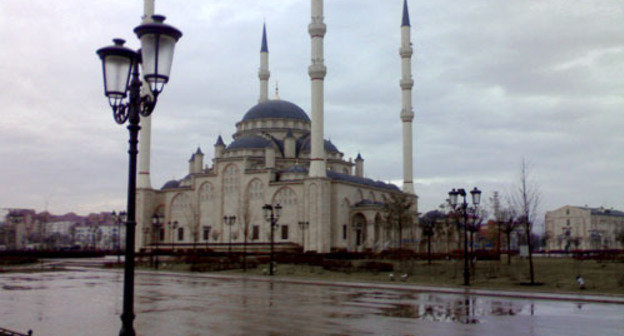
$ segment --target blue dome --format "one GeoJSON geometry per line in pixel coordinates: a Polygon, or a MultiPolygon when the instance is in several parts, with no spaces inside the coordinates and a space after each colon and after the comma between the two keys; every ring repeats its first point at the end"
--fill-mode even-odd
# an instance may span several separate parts
{"type": "MultiPolygon", "coordinates": [[[[340,153],[340,152],[337,148],[332,142],[328,140],[324,140],[324,147],[326,152],[331,153],[340,153]]],[[[311,150],[310,139],[309,135],[300,146],[300,150],[305,152],[309,152],[311,150]]]]}
{"type": "Polygon", "coordinates": [[[282,100],[271,100],[263,102],[256,105],[246,112],[242,120],[244,121],[249,120],[270,118],[295,119],[310,122],[308,115],[298,106],[290,102],[282,100]]]}
{"type": "Polygon", "coordinates": [[[250,148],[265,148],[271,145],[271,141],[264,138],[260,136],[254,135],[245,135],[240,137],[228,145],[227,150],[233,149],[250,148]]]}
{"type": "Polygon", "coordinates": [[[176,180],[171,180],[167,182],[166,182],[161,189],[163,190],[166,189],[178,188],[180,184],[180,182],[176,180]]]}

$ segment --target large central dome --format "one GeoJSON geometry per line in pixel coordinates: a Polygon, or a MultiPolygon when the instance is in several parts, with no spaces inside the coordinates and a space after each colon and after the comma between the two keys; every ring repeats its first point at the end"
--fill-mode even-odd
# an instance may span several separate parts
{"type": "Polygon", "coordinates": [[[267,100],[269,101],[262,102],[256,105],[246,112],[242,120],[245,121],[257,119],[291,119],[302,120],[308,122],[310,122],[308,115],[298,106],[290,102],[283,100],[267,100]]]}

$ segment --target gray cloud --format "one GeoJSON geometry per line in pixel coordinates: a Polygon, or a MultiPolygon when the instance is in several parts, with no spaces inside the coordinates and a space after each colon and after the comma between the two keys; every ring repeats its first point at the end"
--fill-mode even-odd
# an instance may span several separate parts
{"type": "MultiPolygon", "coordinates": [[[[624,81],[620,75],[624,53],[624,9],[617,0],[551,1],[546,2],[481,0],[468,3],[445,0],[425,3],[410,1],[414,58],[414,161],[421,212],[435,208],[451,188],[479,186],[487,193],[508,190],[517,177],[522,156],[528,158],[543,192],[544,210],[567,204],[616,207],[622,209],[624,171],[623,144],[624,81]]],[[[3,0],[0,4],[0,67],[5,79],[0,82],[0,101],[5,112],[0,128],[0,154],[4,159],[0,169],[2,207],[33,207],[41,210],[47,202],[51,211],[98,211],[124,207],[127,169],[127,129],[114,123],[102,92],[100,65],[94,51],[119,35],[135,48],[139,45],[131,30],[139,23],[142,1],[33,1],[3,0]]],[[[307,31],[309,4],[304,1],[188,1],[156,0],[156,8],[185,33],[176,50],[172,77],[155,110],[152,128],[152,186],[159,187],[170,179],[186,175],[188,157],[199,144],[210,159],[219,133],[228,143],[235,124],[258,98],[257,74],[262,21],[268,24],[272,92],[278,80],[281,97],[309,110],[309,38],[307,31]]],[[[325,2],[326,35],[326,135],[350,158],[362,152],[367,176],[385,180],[401,180],[400,63],[398,54],[401,1],[349,0],[333,0],[325,2]]]]}

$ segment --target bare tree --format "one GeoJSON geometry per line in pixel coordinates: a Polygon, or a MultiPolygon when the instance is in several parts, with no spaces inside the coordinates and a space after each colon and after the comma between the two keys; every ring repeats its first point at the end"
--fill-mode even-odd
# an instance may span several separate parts
{"type": "Polygon", "coordinates": [[[503,219],[501,222],[500,227],[502,227],[502,230],[506,237],[507,264],[510,265],[511,263],[511,235],[516,229],[519,223],[516,219],[516,215],[514,210],[511,208],[507,208],[509,209],[505,209],[500,213],[503,219]]]}
{"type": "Polygon", "coordinates": [[[487,210],[483,209],[484,208],[480,208],[470,215],[471,219],[466,226],[470,236],[470,255],[474,256],[475,244],[475,234],[478,236],[479,231],[480,232],[484,219],[488,217],[487,210]]]}
{"type": "MultiPolygon", "coordinates": [[[[496,240],[496,244],[497,252],[500,259],[501,243],[501,227],[504,220],[502,216],[502,208],[501,204],[500,195],[498,191],[494,191],[492,196],[489,200],[495,223],[497,227],[496,240]]],[[[489,237],[494,237],[493,231],[488,230],[489,237]]]]}
{"type": "Polygon", "coordinates": [[[400,192],[394,192],[387,195],[389,196],[383,195],[383,211],[385,214],[385,220],[386,224],[390,230],[396,232],[398,237],[398,246],[400,250],[402,247],[402,242],[403,232],[405,228],[411,228],[414,223],[414,213],[411,209],[414,204],[414,198],[407,194],[400,192]]]}
{"type": "Polygon", "coordinates": [[[520,223],[523,227],[528,247],[529,270],[530,278],[530,284],[534,286],[535,280],[534,267],[532,257],[532,226],[536,221],[541,197],[539,188],[535,181],[531,178],[529,169],[525,160],[523,158],[522,162],[520,176],[518,183],[510,195],[510,202],[519,215],[519,219],[520,223]]]}

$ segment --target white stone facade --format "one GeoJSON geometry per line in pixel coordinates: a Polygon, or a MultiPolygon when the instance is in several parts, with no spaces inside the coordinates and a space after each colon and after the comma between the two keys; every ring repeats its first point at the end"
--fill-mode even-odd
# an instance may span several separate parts
{"type": "MultiPolygon", "coordinates": [[[[302,245],[304,250],[325,253],[335,250],[375,250],[398,245],[394,235],[385,229],[382,201],[385,194],[403,192],[396,186],[364,178],[363,160],[359,154],[355,163],[345,160],[342,153],[329,141],[324,139],[324,80],[327,70],[324,64],[323,38],[327,30],[324,20],[323,0],[311,0],[311,22],[308,27],[311,40],[311,64],[308,69],[311,85],[311,117],[295,104],[279,99],[267,100],[267,83],[270,74],[265,29],[263,31],[259,75],[260,85],[260,102],[248,110],[237,124],[230,143],[226,144],[221,137],[217,138],[212,165],[205,165],[203,152],[198,148],[189,161],[189,174],[182,179],[169,181],[158,191],[145,184],[138,186],[136,243],[138,249],[157,243],[161,249],[167,245],[187,248],[213,244],[243,243],[247,231],[247,242],[268,243],[270,238],[270,224],[264,219],[262,208],[265,204],[280,204],[283,208],[275,234],[275,241],[302,245]],[[161,226],[153,226],[152,219],[155,214],[163,217],[161,226]],[[236,222],[230,226],[221,219],[235,215],[236,222]],[[307,223],[305,230],[299,223],[307,223]]],[[[410,128],[397,143],[403,142],[404,150],[406,192],[414,201],[412,211],[415,217],[417,213],[417,197],[412,187],[411,88],[405,85],[407,80],[411,81],[411,59],[402,51],[402,122],[410,128]]],[[[409,47],[409,25],[401,28],[403,39],[401,51],[409,47]]],[[[405,2],[403,20],[407,14],[407,6],[405,2]]],[[[417,238],[403,234],[406,240],[417,238]]]]}

